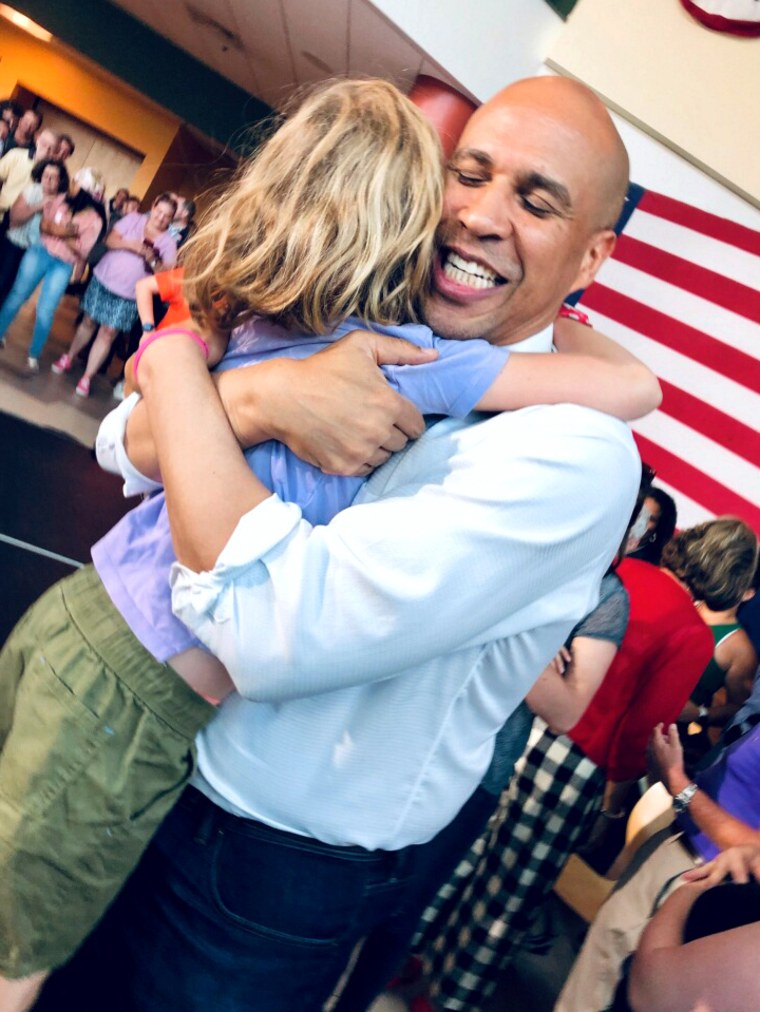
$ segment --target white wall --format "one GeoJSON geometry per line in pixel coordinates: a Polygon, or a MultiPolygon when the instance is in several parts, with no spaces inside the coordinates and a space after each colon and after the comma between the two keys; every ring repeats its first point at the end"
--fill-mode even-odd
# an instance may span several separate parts
{"type": "Polygon", "coordinates": [[[667,195],[760,231],[760,210],[734,193],[678,155],[620,116],[613,114],[613,118],[626,145],[631,161],[631,179],[645,187],[667,195]]]}
{"type": "MultiPolygon", "coordinates": [[[[452,77],[462,88],[477,100],[484,101],[505,85],[521,77],[552,72],[543,62],[565,29],[565,22],[542,0],[480,0],[477,4],[454,0],[372,0],[374,6],[392,21],[452,77]]],[[[644,186],[760,230],[760,211],[620,116],[613,115],[631,157],[631,179],[644,186]]]]}
{"type": "Polygon", "coordinates": [[[538,73],[546,55],[563,28],[565,22],[542,0],[464,0],[372,0],[374,6],[392,21],[437,63],[447,71],[475,100],[484,101],[511,81],[538,73]]]}
{"type": "Polygon", "coordinates": [[[760,163],[756,141],[758,121],[757,97],[760,90],[760,52],[757,41],[708,30],[673,0],[580,0],[547,55],[547,63],[559,71],[584,81],[607,99],[609,105],[675,150],[760,207],[760,163]]]}

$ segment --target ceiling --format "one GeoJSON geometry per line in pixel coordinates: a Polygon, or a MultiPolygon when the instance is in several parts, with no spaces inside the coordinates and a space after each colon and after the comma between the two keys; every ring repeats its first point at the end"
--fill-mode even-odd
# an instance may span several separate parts
{"type": "Polygon", "coordinates": [[[113,0],[118,6],[226,78],[273,107],[280,108],[297,88],[334,76],[380,76],[393,81],[406,92],[418,74],[428,74],[463,89],[367,0],[113,0]]]}

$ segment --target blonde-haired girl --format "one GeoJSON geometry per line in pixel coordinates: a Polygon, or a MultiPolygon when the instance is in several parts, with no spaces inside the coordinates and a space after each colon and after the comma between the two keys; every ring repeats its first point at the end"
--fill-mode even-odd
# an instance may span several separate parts
{"type": "MultiPolygon", "coordinates": [[[[215,712],[204,696],[221,697],[233,687],[225,670],[172,615],[168,579],[174,557],[162,494],[136,508],[93,549],[94,564],[55,586],[21,619],[0,656],[0,968],[0,1005],[14,1009],[28,1007],[48,969],[66,960],[105,910],[194,770],[194,736],[215,712]]],[[[441,205],[440,155],[435,135],[418,110],[392,86],[380,80],[332,84],[311,97],[265,145],[213,208],[186,250],[186,299],[205,333],[183,331],[218,357],[224,349],[224,329],[237,326],[221,369],[276,355],[307,356],[363,322],[437,351],[438,358],[424,366],[386,369],[387,379],[426,413],[465,415],[473,409],[500,410],[538,401],[576,400],[626,416],[650,409],[656,400],[656,383],[643,366],[580,326],[593,355],[567,355],[563,379],[551,356],[516,356],[478,340],[444,341],[422,325],[394,326],[416,315],[416,300],[427,278],[441,205]],[[534,359],[528,370],[514,363],[534,359]]],[[[296,501],[312,522],[324,522],[353,499],[361,479],[329,476],[302,462],[278,443],[248,450],[249,465],[281,497],[296,501]]]]}

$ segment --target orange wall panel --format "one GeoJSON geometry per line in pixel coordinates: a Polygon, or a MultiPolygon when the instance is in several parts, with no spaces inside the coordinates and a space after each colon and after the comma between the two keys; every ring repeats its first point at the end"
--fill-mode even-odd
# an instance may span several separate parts
{"type": "Polygon", "coordinates": [[[160,167],[180,125],[177,118],[141,97],[127,86],[97,71],[56,45],[40,42],[0,19],[0,98],[10,96],[18,84],[143,154],[144,160],[132,184],[133,191],[141,196],[146,192],[160,167]]]}

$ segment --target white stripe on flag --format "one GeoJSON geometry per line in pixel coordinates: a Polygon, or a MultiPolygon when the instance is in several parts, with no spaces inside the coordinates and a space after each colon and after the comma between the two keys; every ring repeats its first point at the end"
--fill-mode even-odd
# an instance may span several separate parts
{"type": "Polygon", "coordinates": [[[590,311],[592,321],[596,329],[612,338],[647,364],[658,377],[704,401],[704,391],[709,391],[709,403],[713,407],[753,428],[757,428],[760,417],[760,394],[716,372],[696,361],[596,311],[590,311]]]}
{"type": "MultiPolygon", "coordinates": [[[[760,359],[760,343],[757,323],[717,305],[706,298],[694,295],[672,284],[615,260],[608,260],[598,274],[599,283],[700,331],[755,358],[760,359]]],[[[589,310],[593,320],[596,311],[589,310]]]]}
{"type": "Polygon", "coordinates": [[[664,413],[657,411],[633,423],[633,429],[672,454],[699,467],[701,471],[721,481],[737,494],[754,503],[760,502],[760,470],[741,457],[664,413]]]}
{"type": "Polygon", "coordinates": [[[676,501],[678,513],[678,527],[682,529],[714,518],[715,514],[661,479],[658,475],[655,479],[655,486],[664,490],[676,501]]]}
{"type": "Polygon", "coordinates": [[[623,233],[671,254],[686,259],[692,263],[734,280],[751,288],[757,288],[760,277],[760,257],[729,244],[642,210],[635,210],[623,233]]]}

